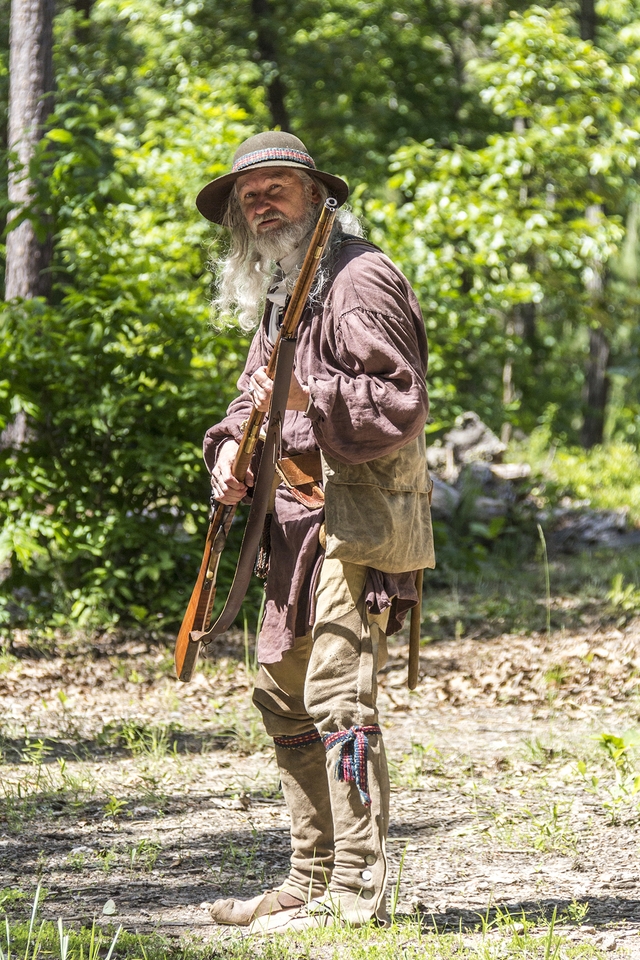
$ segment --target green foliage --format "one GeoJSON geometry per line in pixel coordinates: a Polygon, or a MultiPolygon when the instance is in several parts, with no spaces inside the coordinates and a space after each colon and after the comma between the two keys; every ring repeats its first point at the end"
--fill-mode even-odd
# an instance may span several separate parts
{"type": "MultiPolygon", "coordinates": [[[[296,960],[301,956],[316,960],[330,953],[336,955],[344,954],[357,960],[374,957],[384,960],[443,960],[454,957],[464,960],[498,960],[506,954],[516,960],[533,956],[587,958],[601,955],[591,943],[578,944],[556,928],[556,909],[549,921],[542,915],[509,914],[508,910],[501,908],[479,915],[475,930],[462,937],[459,931],[424,930],[422,917],[395,916],[390,928],[384,929],[368,924],[360,928],[340,925],[304,931],[293,937],[287,934],[249,942],[246,937],[228,935],[221,951],[227,960],[296,960]]],[[[93,925],[67,930],[60,918],[57,923],[37,920],[37,902],[30,923],[7,921],[1,935],[0,952],[8,960],[35,960],[39,956],[56,956],[63,960],[110,960],[114,956],[135,960],[199,960],[212,955],[211,943],[183,939],[175,943],[157,934],[140,934],[123,931],[122,925],[101,930],[94,919],[93,925]]],[[[561,921],[572,920],[572,909],[577,923],[584,913],[574,901],[561,921]]]]}
{"type": "Polygon", "coordinates": [[[133,757],[143,757],[149,759],[160,759],[168,755],[170,751],[175,752],[176,746],[175,738],[170,742],[169,738],[178,731],[174,724],[161,724],[157,726],[149,726],[130,719],[121,723],[112,721],[106,724],[98,738],[99,742],[110,747],[123,746],[128,750],[133,757]]]}
{"type": "MultiPolygon", "coordinates": [[[[546,569],[541,556],[537,562],[524,558],[519,562],[501,559],[494,551],[477,569],[439,565],[426,579],[423,636],[429,640],[449,639],[454,636],[489,637],[507,633],[544,632],[549,618],[551,629],[578,630],[592,624],[615,623],[622,613],[633,615],[638,589],[627,590],[628,585],[637,584],[640,554],[637,547],[624,550],[602,549],[573,556],[554,556],[548,566],[550,597],[546,596],[546,569]],[[622,584],[622,596],[615,588],[617,583],[622,584]]],[[[561,669],[547,675],[550,688],[562,681],[561,669]]]]}
{"type": "MultiPolygon", "coordinates": [[[[95,0],[88,17],[71,4],[56,14],[56,105],[30,171],[37,186],[33,205],[18,216],[31,216],[40,235],[54,232],[51,301],[6,304],[0,317],[0,429],[25,417],[26,440],[0,450],[0,624],[107,625],[117,621],[172,625],[180,618],[198,565],[206,522],[208,485],[199,450],[202,433],[226,408],[246,351],[246,339],[233,331],[216,335],[209,327],[208,225],[194,212],[193,197],[206,179],[225,171],[238,141],[274,123],[274,83],[281,83],[291,127],[304,138],[323,166],[351,178],[353,205],[414,284],[424,310],[432,350],[429,382],[436,433],[464,410],[472,408],[496,429],[508,425],[575,445],[584,413],[583,393],[590,327],[603,329],[613,349],[607,437],[616,444],[584,463],[575,452],[555,453],[553,484],[599,506],[629,505],[632,518],[640,517],[640,496],[632,480],[640,431],[637,160],[640,75],[638,8],[632,0],[601,0],[596,42],[581,41],[574,8],[547,6],[377,0],[301,3],[265,0],[264,11],[223,0],[95,0]]],[[[513,518],[475,526],[464,521],[474,493],[469,491],[454,527],[438,531],[443,568],[478,568],[491,552],[510,551],[510,562],[532,548],[535,536],[516,537],[513,518]]],[[[0,33],[0,112],[7,113],[8,16],[0,33]]],[[[231,553],[224,552],[220,594],[231,576],[231,553]]],[[[248,622],[253,627],[260,590],[250,594],[248,622]]]]}
{"type": "Polygon", "coordinates": [[[329,0],[296,2],[294,17],[290,5],[282,0],[270,0],[261,19],[250,5],[240,6],[226,0],[198,0],[193,37],[197,57],[233,77],[238,100],[264,128],[281,122],[270,109],[270,88],[277,77],[284,89],[292,130],[301,136],[326,169],[333,169],[356,182],[365,181],[376,188],[385,176],[389,154],[409,138],[482,142],[487,129],[499,125],[482,105],[476,88],[465,76],[464,65],[470,54],[487,50],[487,32],[494,32],[507,11],[502,3],[481,6],[471,2],[454,3],[447,0],[428,5],[416,0],[329,0]],[[264,36],[270,45],[270,55],[264,58],[264,36]]]}
{"type": "Polygon", "coordinates": [[[632,583],[625,583],[625,579],[623,573],[619,573],[614,576],[611,585],[611,589],[608,594],[607,597],[614,609],[620,609],[627,614],[636,615],[640,610],[640,590],[632,583]]]}
{"type": "MultiPolygon", "coordinates": [[[[7,305],[0,319],[2,381],[0,428],[21,412],[29,418],[28,440],[0,454],[2,476],[0,562],[11,561],[11,575],[3,585],[5,593],[22,587],[23,605],[10,608],[14,619],[38,617],[39,608],[61,625],[70,619],[83,626],[123,618],[148,623],[179,619],[198,565],[208,509],[206,472],[201,463],[200,442],[205,429],[221,416],[230,398],[246,344],[241,337],[213,333],[208,325],[207,286],[202,247],[207,230],[192,204],[197,183],[221,170],[234,143],[247,133],[240,110],[228,105],[228,91],[217,81],[197,80],[186,97],[179,96],[184,77],[177,77],[171,107],[166,98],[167,77],[150,84],[164,26],[160,4],[147,5],[156,29],[140,37],[133,26],[124,41],[131,55],[129,66],[112,71],[101,45],[100,68],[86,74],[68,67],[40,163],[46,171],[50,210],[58,226],[53,304],[36,301],[7,305]]],[[[111,39],[123,44],[120,6],[103,3],[96,14],[98,22],[112,20],[111,39]]],[[[62,17],[60,32],[72,29],[62,17]]]]}
{"type": "Polygon", "coordinates": [[[628,509],[630,521],[640,522],[640,456],[637,449],[628,443],[612,443],[589,451],[577,450],[557,450],[549,468],[549,474],[559,485],[562,491],[570,494],[578,500],[588,500],[592,507],[600,509],[628,509]]]}
{"type": "MultiPolygon", "coordinates": [[[[479,150],[458,143],[446,148],[432,140],[406,145],[393,157],[389,187],[397,199],[369,201],[364,209],[375,226],[375,238],[403,263],[424,307],[432,351],[430,374],[431,393],[439,421],[446,421],[466,409],[473,409],[498,429],[505,419],[529,432],[551,404],[556,403],[554,430],[573,437],[580,423],[583,356],[588,325],[604,325],[622,353],[635,339],[636,300],[627,287],[611,287],[605,300],[593,298],[588,288],[600,266],[612,259],[624,237],[624,221],[636,196],[637,114],[640,83],[635,52],[624,62],[576,36],[576,26],[566,10],[555,6],[549,9],[536,7],[522,17],[514,13],[495,39],[493,59],[469,64],[487,107],[512,128],[490,135],[479,150]],[[502,389],[507,365],[518,388],[510,396],[502,389]]],[[[634,392],[628,381],[625,397],[634,392]]]]}
{"type": "MultiPolygon", "coordinates": [[[[102,931],[97,927],[95,919],[90,929],[84,928],[79,934],[73,931],[65,932],[62,920],[58,920],[57,924],[38,919],[39,905],[46,894],[39,885],[35,893],[29,923],[10,924],[6,917],[2,937],[3,941],[0,945],[0,957],[4,960],[19,956],[26,960],[36,960],[39,956],[55,954],[62,960],[78,959],[97,960],[104,955],[105,960],[111,960],[122,931],[122,924],[115,932],[111,931],[109,936],[105,937],[102,931]]],[[[124,942],[129,939],[129,950],[134,937],[125,935],[124,942]]]]}
{"type": "Polygon", "coordinates": [[[121,814],[126,807],[126,801],[118,798],[114,796],[110,796],[104,807],[104,817],[111,817],[115,818],[121,814]]]}
{"type": "Polygon", "coordinates": [[[594,794],[599,800],[611,824],[618,824],[625,810],[629,811],[634,822],[637,818],[638,806],[637,795],[640,790],[640,773],[637,766],[637,756],[638,736],[635,730],[622,736],[605,732],[593,738],[604,751],[607,758],[603,767],[594,769],[584,760],[578,761],[577,769],[588,791],[594,794]]]}
{"type": "Polygon", "coordinates": [[[531,842],[534,848],[542,852],[557,851],[567,854],[575,853],[577,848],[577,839],[568,822],[568,809],[556,803],[550,803],[542,813],[537,815],[527,810],[530,820],[530,832],[531,842]]]}
{"type": "Polygon", "coordinates": [[[554,506],[565,497],[588,505],[594,509],[616,509],[628,511],[629,522],[636,524],[640,521],[640,456],[635,446],[625,442],[613,442],[587,450],[576,448],[564,448],[553,445],[548,425],[535,429],[528,440],[513,447],[510,455],[514,460],[530,463],[537,478],[533,491],[540,504],[554,506]]]}

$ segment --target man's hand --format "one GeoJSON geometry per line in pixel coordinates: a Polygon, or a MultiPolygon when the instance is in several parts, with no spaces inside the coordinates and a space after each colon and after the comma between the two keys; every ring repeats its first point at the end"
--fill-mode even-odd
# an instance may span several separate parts
{"type": "MultiPolygon", "coordinates": [[[[257,410],[264,413],[268,412],[273,386],[273,382],[266,373],[266,367],[257,368],[250,381],[249,390],[253,397],[253,403],[257,410]]],[[[300,383],[292,371],[290,387],[287,403],[287,409],[292,410],[306,411],[309,403],[310,393],[308,387],[300,383]]]]}
{"type": "Polygon", "coordinates": [[[211,486],[215,500],[219,503],[227,505],[236,505],[245,495],[248,487],[254,485],[254,477],[250,467],[247,471],[244,484],[233,476],[232,468],[239,446],[234,440],[228,439],[221,447],[211,477],[211,486]]]}

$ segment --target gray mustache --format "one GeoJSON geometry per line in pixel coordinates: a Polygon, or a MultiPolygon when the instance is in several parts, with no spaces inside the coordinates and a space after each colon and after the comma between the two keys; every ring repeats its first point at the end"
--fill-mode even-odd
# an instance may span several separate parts
{"type": "Polygon", "coordinates": [[[268,212],[258,215],[254,218],[254,224],[257,225],[267,220],[278,219],[288,223],[288,218],[280,212],[275,210],[271,212],[268,212]]]}

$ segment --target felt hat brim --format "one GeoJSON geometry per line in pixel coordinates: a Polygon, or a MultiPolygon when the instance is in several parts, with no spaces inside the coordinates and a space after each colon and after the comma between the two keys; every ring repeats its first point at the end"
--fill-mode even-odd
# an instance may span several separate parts
{"type": "Polygon", "coordinates": [[[238,178],[254,170],[264,168],[277,168],[288,167],[300,170],[323,183],[328,187],[330,195],[334,197],[340,206],[345,202],[349,194],[349,188],[346,182],[340,178],[320,170],[312,169],[303,164],[284,160],[269,160],[253,164],[242,170],[226,174],[217,178],[205,185],[196,197],[196,207],[204,217],[214,223],[222,224],[224,219],[228,200],[234,184],[238,178]]]}

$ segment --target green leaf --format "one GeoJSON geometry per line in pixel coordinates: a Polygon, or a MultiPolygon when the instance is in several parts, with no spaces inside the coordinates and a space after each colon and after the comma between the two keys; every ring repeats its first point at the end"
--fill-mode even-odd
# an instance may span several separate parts
{"type": "Polygon", "coordinates": [[[48,131],[45,135],[47,139],[57,143],[68,143],[73,142],[73,134],[67,130],[62,128],[57,128],[48,131]]]}

